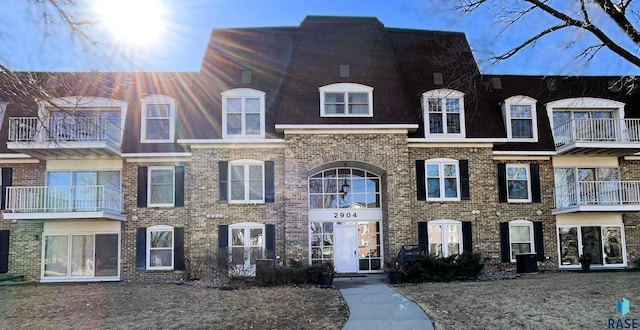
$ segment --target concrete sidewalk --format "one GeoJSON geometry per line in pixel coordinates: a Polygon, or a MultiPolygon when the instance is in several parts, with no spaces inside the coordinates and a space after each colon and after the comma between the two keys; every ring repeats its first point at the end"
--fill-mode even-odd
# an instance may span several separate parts
{"type": "Polygon", "coordinates": [[[386,274],[372,274],[365,277],[343,277],[334,279],[334,286],[339,289],[349,308],[350,316],[342,330],[356,330],[365,329],[369,330],[384,329],[402,330],[407,329],[434,329],[432,323],[424,312],[414,303],[388,286],[386,274]]]}

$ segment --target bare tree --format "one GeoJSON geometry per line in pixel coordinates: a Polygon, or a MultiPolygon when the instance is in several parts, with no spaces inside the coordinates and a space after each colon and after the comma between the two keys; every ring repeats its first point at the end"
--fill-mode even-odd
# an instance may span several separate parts
{"type": "MultiPolygon", "coordinates": [[[[0,17],[0,28],[0,102],[22,104],[47,101],[61,95],[81,95],[73,93],[86,88],[78,85],[79,79],[69,79],[74,74],[67,74],[63,77],[55,77],[60,74],[25,71],[16,72],[7,61],[6,53],[16,51],[6,39],[16,37],[24,40],[31,39],[39,39],[45,41],[51,39],[70,41],[78,51],[91,57],[100,58],[109,58],[115,49],[106,46],[97,27],[100,22],[89,8],[92,2],[79,0],[19,0],[0,4],[0,11],[9,12],[32,25],[36,35],[25,35],[15,36],[15,33],[7,33],[12,28],[10,22],[3,22],[0,17]]],[[[50,56],[65,56],[69,57],[71,52],[59,52],[51,50],[46,42],[43,42],[40,51],[50,56]]],[[[92,84],[99,84],[99,81],[93,81],[92,84]]],[[[121,60],[126,61],[126,57],[122,56],[121,60]]],[[[92,78],[102,78],[98,75],[92,78]]]]}
{"type": "Polygon", "coordinates": [[[638,28],[640,21],[640,6],[632,0],[482,0],[456,0],[457,4],[456,9],[468,13],[482,10],[490,12],[503,29],[501,33],[517,29],[518,33],[526,35],[525,39],[514,44],[508,51],[491,56],[493,61],[497,62],[510,58],[522,50],[533,45],[549,35],[568,30],[575,30],[574,39],[579,38],[588,43],[581,45],[577,56],[590,61],[603,49],[608,49],[626,61],[640,68],[640,57],[637,50],[640,45],[640,32],[638,28]],[[594,38],[583,37],[579,32],[584,32],[594,38]],[[535,17],[546,18],[541,20],[531,20],[535,17]]]}

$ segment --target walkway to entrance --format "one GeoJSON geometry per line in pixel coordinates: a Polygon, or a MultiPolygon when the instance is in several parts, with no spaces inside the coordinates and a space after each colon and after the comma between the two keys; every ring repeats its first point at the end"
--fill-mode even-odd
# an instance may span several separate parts
{"type": "Polygon", "coordinates": [[[432,323],[424,312],[414,303],[388,286],[385,274],[370,274],[364,277],[343,277],[334,279],[334,286],[339,289],[349,308],[350,316],[342,330],[363,329],[373,330],[380,329],[426,329],[430,330],[434,329],[432,323]]]}

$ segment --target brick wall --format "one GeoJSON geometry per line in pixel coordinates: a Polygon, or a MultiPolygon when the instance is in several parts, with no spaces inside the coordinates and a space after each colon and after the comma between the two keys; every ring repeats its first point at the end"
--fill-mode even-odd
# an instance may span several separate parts
{"type": "Polygon", "coordinates": [[[409,152],[406,142],[406,134],[387,134],[383,132],[377,134],[285,134],[286,147],[285,152],[285,191],[286,243],[286,258],[307,261],[309,256],[308,217],[308,178],[314,170],[323,165],[332,163],[337,167],[342,167],[345,163],[350,167],[373,165],[386,171],[382,177],[383,202],[383,214],[382,225],[384,233],[385,255],[397,253],[401,242],[407,241],[410,234],[406,229],[410,224],[410,198],[413,190],[409,181],[412,175],[409,169],[408,156],[409,152]],[[395,242],[391,246],[388,242],[395,242]]]}
{"type": "MultiPolygon", "coordinates": [[[[0,221],[0,230],[10,230],[9,265],[9,269],[8,273],[13,274],[25,275],[25,280],[35,280],[40,278],[41,269],[40,262],[41,257],[43,225],[41,220],[19,220],[15,222],[2,219],[4,220],[0,221]]],[[[45,177],[45,167],[43,163],[16,164],[0,163],[0,167],[9,167],[13,169],[12,176],[12,186],[39,186],[44,185],[45,177]]]]}

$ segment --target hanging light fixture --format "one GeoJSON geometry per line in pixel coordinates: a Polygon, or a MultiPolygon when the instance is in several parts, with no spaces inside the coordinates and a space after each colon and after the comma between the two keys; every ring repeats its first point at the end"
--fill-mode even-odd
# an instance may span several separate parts
{"type": "Polygon", "coordinates": [[[347,179],[345,179],[344,182],[341,187],[340,191],[343,195],[343,198],[349,191],[350,185],[348,183],[347,179]]]}

